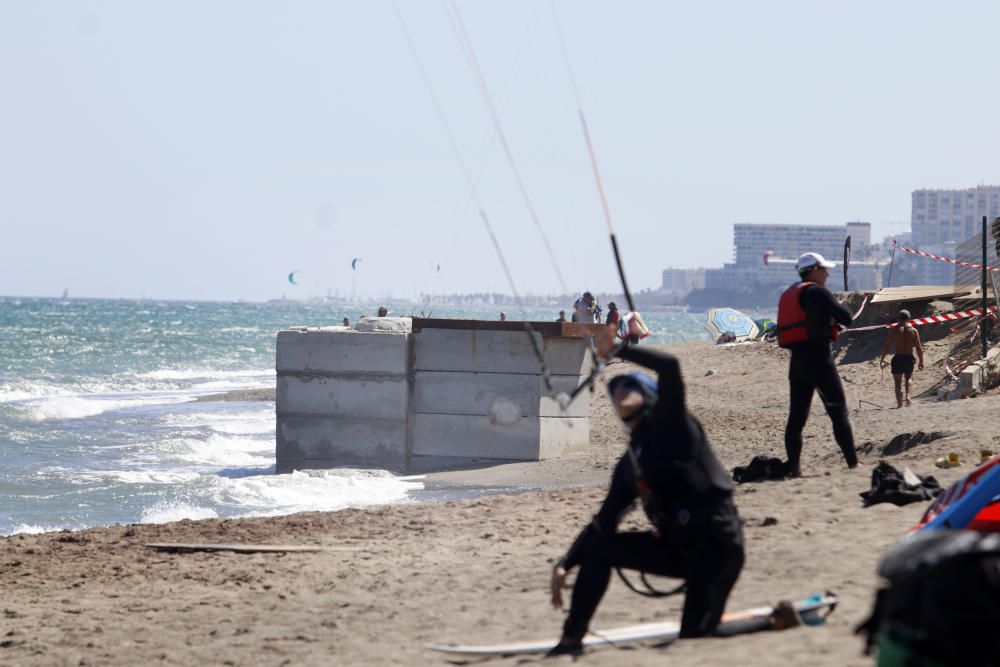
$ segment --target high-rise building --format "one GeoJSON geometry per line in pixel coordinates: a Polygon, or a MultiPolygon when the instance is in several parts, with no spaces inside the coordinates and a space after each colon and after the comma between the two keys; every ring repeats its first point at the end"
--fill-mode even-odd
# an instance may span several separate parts
{"type": "Polygon", "coordinates": [[[663,290],[687,293],[694,289],[704,288],[705,284],[705,268],[686,269],[668,268],[662,271],[662,280],[661,289],[663,290]]]}
{"type": "MultiPolygon", "coordinates": [[[[1000,186],[979,186],[968,189],[931,189],[917,190],[912,193],[911,224],[913,245],[917,249],[948,257],[954,257],[959,244],[980,232],[982,216],[986,216],[991,221],[1000,215],[1000,186]]],[[[917,284],[952,284],[956,278],[954,265],[923,258],[911,259],[912,268],[917,284]]]]}
{"type": "Polygon", "coordinates": [[[979,186],[974,188],[957,190],[931,189],[917,190],[912,193],[911,225],[913,242],[919,250],[926,246],[960,243],[980,232],[982,215],[992,220],[1000,215],[1000,186],[979,186]]]}
{"type": "MultiPolygon", "coordinates": [[[[816,252],[838,263],[842,262],[845,240],[849,234],[852,238],[852,259],[865,260],[871,255],[871,224],[866,222],[852,222],[842,225],[748,224],[734,224],[734,262],[719,269],[706,270],[706,287],[721,289],[751,289],[789,284],[797,279],[793,263],[804,252],[816,252]]],[[[852,289],[876,289],[880,284],[875,271],[862,270],[859,266],[851,282],[852,289]]]]}

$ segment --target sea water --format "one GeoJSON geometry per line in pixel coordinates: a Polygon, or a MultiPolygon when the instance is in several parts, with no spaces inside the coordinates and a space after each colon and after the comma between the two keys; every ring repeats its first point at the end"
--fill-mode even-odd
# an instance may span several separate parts
{"type": "MultiPolygon", "coordinates": [[[[378,470],[343,469],[275,475],[275,415],[273,403],[196,400],[232,390],[273,388],[276,332],[289,326],[339,324],[345,315],[354,319],[376,307],[285,302],[275,304],[71,299],[0,298],[0,534],[73,529],[118,523],[155,523],[191,518],[263,516],[420,500],[424,491],[422,480],[378,470]]],[[[654,343],[705,338],[703,314],[644,313],[654,343]]],[[[477,309],[437,308],[433,316],[496,319],[499,307],[477,309]]],[[[522,315],[508,311],[510,319],[554,320],[558,310],[532,309],[522,315]]]]}

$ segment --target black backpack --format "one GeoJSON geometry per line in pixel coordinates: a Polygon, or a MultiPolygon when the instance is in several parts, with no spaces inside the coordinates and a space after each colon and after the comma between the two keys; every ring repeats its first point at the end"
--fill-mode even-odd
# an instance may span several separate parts
{"type": "Polygon", "coordinates": [[[901,542],[882,561],[878,572],[889,581],[877,594],[874,609],[870,618],[857,628],[858,633],[866,635],[866,655],[877,645],[879,653],[878,666],[919,667],[931,665],[973,667],[1000,667],[1000,534],[987,534],[966,530],[924,530],[901,542]]]}

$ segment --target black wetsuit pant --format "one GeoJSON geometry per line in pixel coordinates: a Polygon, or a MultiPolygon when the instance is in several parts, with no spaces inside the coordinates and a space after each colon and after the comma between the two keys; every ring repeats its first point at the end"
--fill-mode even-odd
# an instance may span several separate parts
{"type": "Polygon", "coordinates": [[[850,467],[857,465],[857,456],[843,386],[830,351],[810,349],[800,350],[792,348],[789,374],[790,390],[790,407],[785,433],[785,446],[790,471],[799,471],[802,443],[802,431],[809,417],[814,391],[818,391],[832,423],[835,439],[850,467]]]}
{"type": "Polygon", "coordinates": [[[596,609],[606,591],[613,567],[686,580],[687,589],[681,623],[680,638],[710,635],[719,624],[726,602],[744,564],[744,545],[741,524],[731,499],[727,499],[712,510],[710,528],[703,533],[685,536],[689,547],[674,544],[650,531],[614,533],[607,535],[595,535],[585,549],[573,591],[570,613],[564,627],[564,637],[582,638],[596,609]]]}

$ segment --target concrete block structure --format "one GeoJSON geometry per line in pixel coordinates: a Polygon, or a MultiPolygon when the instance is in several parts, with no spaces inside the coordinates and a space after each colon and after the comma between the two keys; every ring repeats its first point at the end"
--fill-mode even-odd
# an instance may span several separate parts
{"type": "Polygon", "coordinates": [[[531,323],[532,335],[543,355],[548,376],[547,383],[523,322],[390,318],[377,318],[383,322],[366,322],[362,331],[333,328],[301,328],[279,332],[277,340],[277,427],[276,456],[278,472],[345,465],[370,465],[405,470],[422,456],[421,467],[439,459],[539,460],[584,447],[589,443],[589,400],[584,396],[564,410],[553,396],[572,391],[593,368],[587,340],[601,325],[545,322],[531,323]]]}

